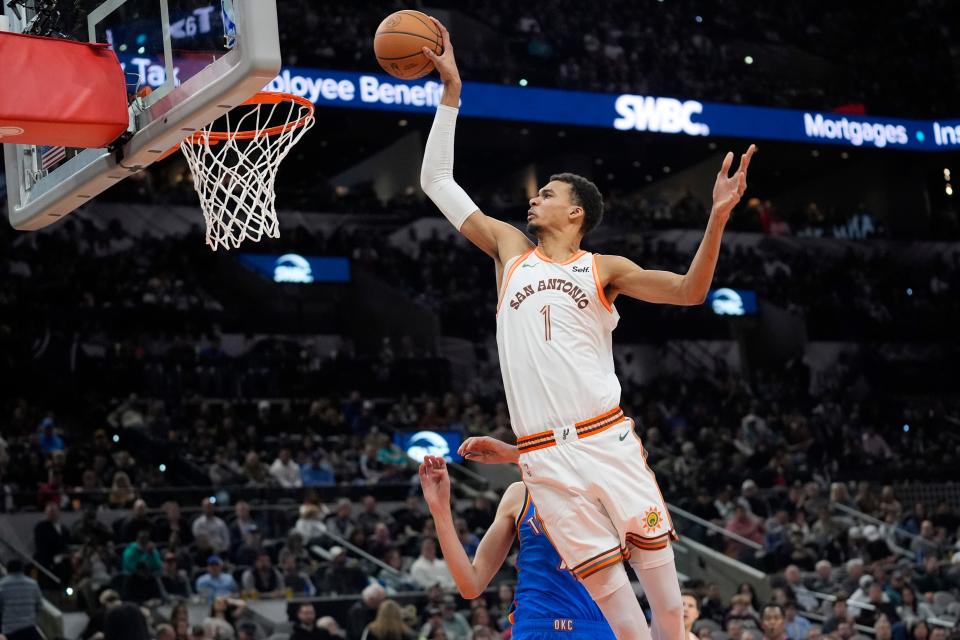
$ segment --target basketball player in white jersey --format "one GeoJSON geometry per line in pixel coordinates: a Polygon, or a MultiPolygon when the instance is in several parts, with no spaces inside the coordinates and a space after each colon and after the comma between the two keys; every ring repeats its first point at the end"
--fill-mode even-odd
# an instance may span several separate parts
{"type": "Polygon", "coordinates": [[[447,30],[434,19],[443,36],[444,52],[439,56],[424,48],[439,73],[445,89],[424,152],[420,186],[452,224],[495,261],[498,291],[497,340],[506,398],[517,443],[516,448],[488,439],[473,440],[464,452],[470,457],[517,460],[527,488],[538,507],[544,529],[567,568],[582,582],[619,638],[647,640],[652,636],[622,563],[627,558],[637,574],[653,611],[653,636],[658,640],[685,640],[680,592],[670,541],[676,534],[632,421],[618,407],[621,389],[614,372],[611,335],[619,319],[614,303],[619,294],[654,303],[692,305],[703,303],[713,277],[724,226],[746,188],[747,169],[756,148],[751,144],[732,177],[728,177],[734,154],[727,153],[713,189],[713,206],[703,239],[686,275],[643,269],[625,257],[590,254],[580,249],[581,238],[599,223],[603,210],[602,198],[595,184],[575,174],[555,174],[529,203],[528,231],[537,238],[536,246],[515,227],[484,215],[453,178],[454,133],[462,84],[447,30]]]}

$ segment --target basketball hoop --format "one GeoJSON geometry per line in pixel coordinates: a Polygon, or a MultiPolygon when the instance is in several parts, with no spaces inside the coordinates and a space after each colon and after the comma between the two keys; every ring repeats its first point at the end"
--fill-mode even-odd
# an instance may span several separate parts
{"type": "Polygon", "coordinates": [[[213,131],[212,123],[182,141],[180,147],[189,164],[206,222],[206,242],[215,252],[220,246],[227,250],[238,247],[244,240],[260,241],[264,237],[279,238],[279,228],[275,207],[275,181],[279,165],[291,149],[314,124],[314,106],[308,99],[286,93],[260,92],[224,116],[224,131],[213,131]]]}

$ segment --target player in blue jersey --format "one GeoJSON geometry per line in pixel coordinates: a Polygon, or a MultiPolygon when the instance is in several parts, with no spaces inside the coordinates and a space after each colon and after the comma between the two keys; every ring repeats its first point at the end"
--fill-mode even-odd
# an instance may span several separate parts
{"type": "Polygon", "coordinates": [[[536,510],[522,482],[513,483],[504,493],[493,522],[486,531],[472,561],[468,558],[457,535],[450,506],[450,480],[443,457],[426,456],[419,470],[424,495],[434,521],[445,560],[462,596],[467,599],[479,597],[503,564],[516,536],[521,546],[517,564],[518,580],[513,611],[510,616],[512,626],[512,637],[517,640],[543,640],[560,637],[572,640],[615,640],[614,635],[600,610],[584,588],[569,571],[559,569],[561,560],[539,521],[536,510]]]}

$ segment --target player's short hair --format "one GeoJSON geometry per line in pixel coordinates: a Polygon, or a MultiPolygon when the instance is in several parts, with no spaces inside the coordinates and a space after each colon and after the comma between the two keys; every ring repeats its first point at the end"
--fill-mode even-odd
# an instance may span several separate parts
{"type": "Polygon", "coordinates": [[[574,173],[565,172],[549,176],[551,181],[558,181],[566,183],[570,186],[573,201],[584,209],[584,217],[581,228],[581,235],[584,236],[599,225],[603,217],[604,206],[602,196],[597,186],[590,180],[574,173]]]}
{"type": "Polygon", "coordinates": [[[782,617],[785,617],[784,607],[778,603],[774,602],[768,602],[763,608],[764,614],[767,609],[776,609],[782,617]]]}

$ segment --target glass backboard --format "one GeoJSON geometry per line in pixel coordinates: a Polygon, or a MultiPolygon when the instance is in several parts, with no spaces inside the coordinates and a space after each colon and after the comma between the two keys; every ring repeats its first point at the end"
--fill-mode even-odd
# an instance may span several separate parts
{"type": "Polygon", "coordinates": [[[4,7],[12,31],[110,44],[124,69],[130,102],[128,134],[105,149],[73,149],[4,144],[4,154],[10,223],[18,229],[38,229],[55,222],[106,189],[157,160],[188,135],[215,120],[263,88],[277,75],[281,64],[275,0],[22,0],[4,7]]]}

